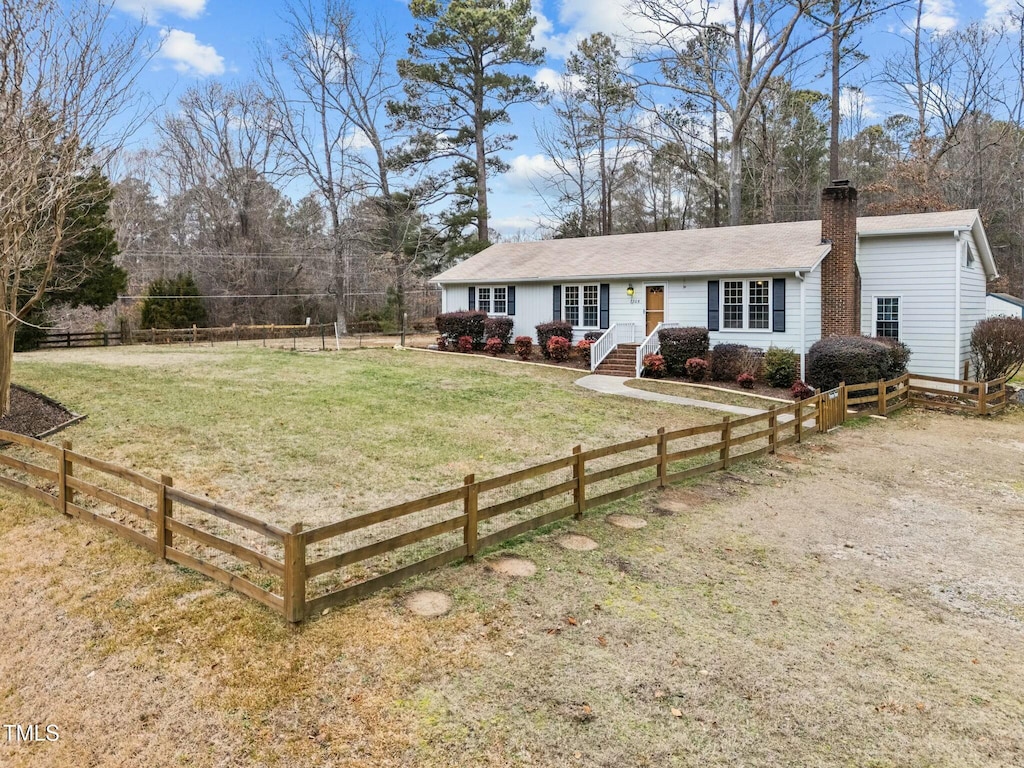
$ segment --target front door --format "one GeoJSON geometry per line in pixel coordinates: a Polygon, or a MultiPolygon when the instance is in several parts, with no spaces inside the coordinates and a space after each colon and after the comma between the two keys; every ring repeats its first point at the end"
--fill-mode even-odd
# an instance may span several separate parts
{"type": "Polygon", "coordinates": [[[646,331],[645,336],[650,335],[659,322],[664,322],[664,286],[647,286],[646,291],[646,331]]]}

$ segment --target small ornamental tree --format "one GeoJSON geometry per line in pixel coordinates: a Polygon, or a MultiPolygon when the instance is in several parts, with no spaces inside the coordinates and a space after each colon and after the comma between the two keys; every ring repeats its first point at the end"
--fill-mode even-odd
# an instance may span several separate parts
{"type": "Polygon", "coordinates": [[[1003,377],[1014,378],[1024,365],[1024,318],[1002,317],[995,317],[979,322],[972,331],[971,340],[971,354],[978,381],[988,381],[1003,377]]]}
{"type": "Polygon", "coordinates": [[[204,325],[206,321],[206,311],[199,297],[200,293],[192,275],[182,273],[173,278],[159,278],[151,282],[147,287],[141,310],[141,328],[188,328],[194,325],[204,325]]]}
{"type": "Polygon", "coordinates": [[[685,327],[683,328],[664,328],[659,331],[658,336],[661,347],[660,354],[664,357],[668,373],[674,376],[683,376],[686,363],[690,358],[707,358],[709,349],[709,332],[707,328],[701,327],[685,327]]]}
{"type": "Polygon", "coordinates": [[[580,358],[584,363],[588,364],[590,363],[592,342],[585,339],[583,339],[576,344],[576,350],[580,358]]]}
{"type": "Polygon", "coordinates": [[[548,357],[557,362],[561,362],[568,359],[571,349],[571,344],[569,340],[560,336],[553,336],[548,340],[547,347],[548,357]]]}
{"type": "Polygon", "coordinates": [[[544,356],[549,358],[549,341],[554,337],[561,337],[571,344],[573,332],[571,323],[564,321],[553,321],[536,325],[537,340],[544,356]]]}
{"type": "Polygon", "coordinates": [[[527,360],[532,356],[533,342],[532,338],[530,336],[522,335],[516,337],[514,343],[514,349],[517,356],[522,360],[527,360]]]}
{"type": "Polygon", "coordinates": [[[664,356],[657,354],[649,354],[644,356],[642,363],[644,376],[650,378],[663,378],[667,372],[666,362],[664,356]]]}
{"type": "Polygon", "coordinates": [[[686,361],[685,368],[686,376],[696,382],[702,381],[706,378],[709,368],[709,364],[707,360],[699,357],[695,357],[686,361]]]}

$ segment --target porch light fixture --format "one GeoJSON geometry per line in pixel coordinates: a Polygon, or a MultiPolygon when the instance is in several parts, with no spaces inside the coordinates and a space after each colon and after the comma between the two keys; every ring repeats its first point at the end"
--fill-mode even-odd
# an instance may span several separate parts
{"type": "Polygon", "coordinates": [[[633,296],[635,292],[632,283],[629,283],[627,288],[626,291],[626,295],[630,297],[632,297],[633,296]]]}

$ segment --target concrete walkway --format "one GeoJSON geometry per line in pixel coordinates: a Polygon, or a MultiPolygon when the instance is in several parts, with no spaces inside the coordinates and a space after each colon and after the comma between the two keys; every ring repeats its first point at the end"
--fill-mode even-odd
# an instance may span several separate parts
{"type": "Polygon", "coordinates": [[[628,387],[624,383],[628,380],[619,377],[595,374],[591,374],[578,379],[575,383],[583,387],[600,393],[624,396],[643,400],[663,402],[724,412],[741,416],[750,416],[764,413],[768,410],[737,406],[682,397],[628,387]]]}

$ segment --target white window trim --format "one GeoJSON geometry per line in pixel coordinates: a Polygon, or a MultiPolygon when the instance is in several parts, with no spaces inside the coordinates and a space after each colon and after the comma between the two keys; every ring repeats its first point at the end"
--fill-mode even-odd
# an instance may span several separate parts
{"type": "Polygon", "coordinates": [[[508,285],[497,285],[493,284],[481,285],[477,284],[473,286],[475,294],[475,298],[474,302],[476,310],[480,310],[480,293],[481,289],[489,291],[489,309],[486,311],[489,316],[508,316],[507,310],[508,306],[508,285]],[[505,290],[505,301],[506,311],[502,312],[498,312],[494,311],[494,291],[496,288],[505,290]]]}
{"type": "Polygon", "coordinates": [[[600,283],[573,283],[571,284],[563,284],[561,294],[562,319],[567,321],[566,300],[567,288],[578,288],[579,303],[578,306],[580,323],[572,325],[574,329],[585,330],[598,330],[600,326],[600,283]],[[597,289],[597,302],[596,306],[597,312],[597,321],[595,325],[582,325],[584,316],[584,306],[583,302],[584,292],[584,287],[593,287],[597,289]]]}
{"type": "Polygon", "coordinates": [[[871,335],[878,338],[878,301],[881,299],[894,299],[898,300],[897,325],[897,336],[894,338],[898,341],[902,341],[904,326],[904,300],[902,295],[890,294],[872,295],[871,335]]]}
{"type": "Polygon", "coordinates": [[[719,333],[772,333],[773,329],[774,307],[774,288],[772,278],[766,277],[747,277],[743,278],[720,278],[719,293],[719,333]],[[763,281],[768,283],[768,328],[749,328],[749,297],[750,289],[749,282],[763,281]],[[743,288],[743,328],[725,328],[725,287],[727,282],[742,282],[743,288]]]}

